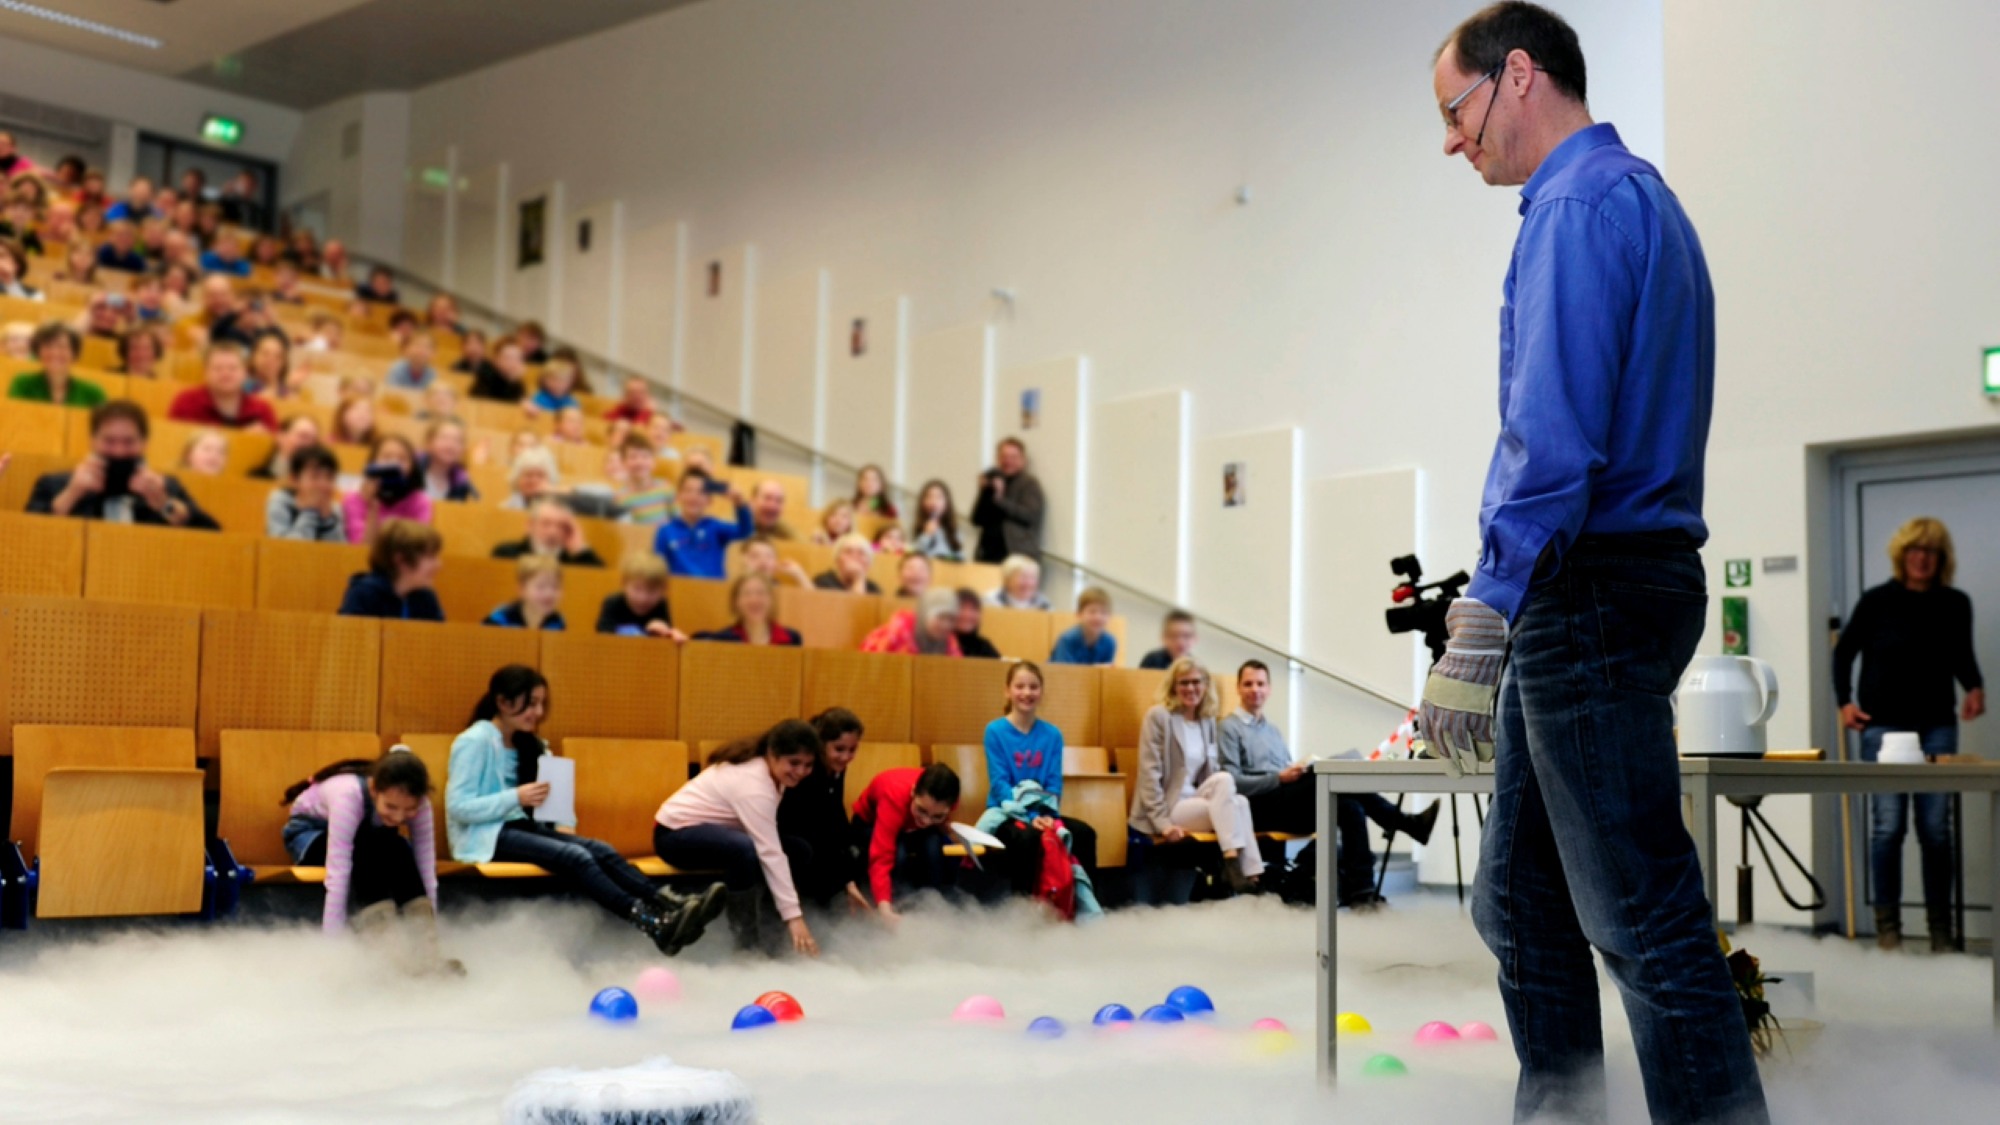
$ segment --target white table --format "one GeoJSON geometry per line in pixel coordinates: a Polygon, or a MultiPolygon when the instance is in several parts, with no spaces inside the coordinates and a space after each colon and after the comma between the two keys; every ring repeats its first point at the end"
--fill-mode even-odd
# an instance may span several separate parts
{"type": "MultiPolygon", "coordinates": [[[[1990,901],[2000,905],[2000,763],[1911,765],[1782,761],[1755,759],[1686,758],[1679,765],[1688,821],[1712,905],[1718,895],[1718,872],[1715,864],[1718,798],[1780,794],[1851,794],[1949,792],[1988,794],[1994,811],[1993,854],[1988,864],[1990,901]]],[[[1317,1065],[1321,1084],[1335,1083],[1337,1054],[1337,968],[1336,799],[1342,793],[1383,793],[1492,794],[1495,780],[1489,771],[1453,779],[1440,762],[1425,760],[1379,762],[1338,760],[1315,762],[1319,846],[1317,850],[1318,916],[1317,1065]]],[[[2000,1024],[2000,956],[1994,958],[1993,999],[1996,1024],[2000,1024]]]]}

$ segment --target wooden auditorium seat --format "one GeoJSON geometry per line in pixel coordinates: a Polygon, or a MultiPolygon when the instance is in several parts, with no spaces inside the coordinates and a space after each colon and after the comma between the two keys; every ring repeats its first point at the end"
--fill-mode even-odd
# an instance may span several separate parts
{"type": "Polygon", "coordinates": [[[22,846],[24,857],[31,859],[38,854],[43,812],[45,778],[54,770],[85,768],[191,771],[197,778],[196,801],[200,799],[193,729],[175,727],[122,727],[25,723],[11,728],[14,742],[14,783],[11,838],[22,846]]]}
{"type": "Polygon", "coordinates": [[[679,737],[690,745],[760,734],[782,719],[800,716],[803,651],[797,648],[706,642],[686,644],[680,653],[679,737]]]}
{"type": "Polygon", "coordinates": [[[981,632],[994,646],[1002,657],[1046,664],[1052,645],[1048,614],[1042,611],[1010,609],[988,605],[982,611],[981,632]]]}
{"type": "Polygon", "coordinates": [[[223,531],[260,538],[266,535],[268,498],[276,485],[272,482],[243,477],[212,477],[181,471],[176,476],[196,505],[216,520],[223,531]]]}
{"type": "MultiPolygon", "coordinates": [[[[169,728],[188,731],[190,755],[171,766],[193,766],[192,739],[196,723],[201,611],[193,608],[117,603],[62,598],[0,597],[0,755],[13,754],[17,724],[169,728]]],[[[132,765],[138,762],[92,762],[78,764],[132,765]]]]}
{"type": "Polygon", "coordinates": [[[798,588],[786,585],[777,590],[777,620],[801,635],[802,646],[814,649],[857,650],[864,638],[880,623],[880,599],[843,592],[798,588]]]}
{"type": "Polygon", "coordinates": [[[476,702],[484,695],[493,672],[509,664],[538,665],[540,644],[536,634],[524,630],[421,622],[383,621],[380,715],[376,728],[388,746],[401,731],[463,731],[476,702]]]}
{"type": "Polygon", "coordinates": [[[51,770],[43,779],[38,918],[103,917],[194,914],[202,909],[205,857],[201,770],[190,768],[71,767],[51,770]]]}
{"type": "Polygon", "coordinates": [[[0,403],[0,451],[21,455],[28,454],[60,457],[67,452],[67,423],[69,413],[87,413],[63,406],[9,400],[0,403]]]}
{"type": "Polygon", "coordinates": [[[663,743],[678,736],[681,647],[666,640],[600,635],[583,631],[587,624],[572,619],[570,631],[540,633],[539,667],[549,682],[552,705],[539,733],[552,744],[577,742],[580,734],[606,739],[649,740],[663,743]]]}
{"type": "MultiPolygon", "coordinates": [[[[913,743],[863,741],[847,770],[844,779],[843,804],[851,816],[853,806],[871,781],[885,770],[901,768],[921,768],[924,764],[923,755],[920,747],[913,743]]],[[[962,793],[960,804],[964,803],[967,795],[962,793]]]]}
{"type": "Polygon", "coordinates": [[[228,533],[191,533],[183,529],[88,521],[85,548],[84,593],[87,599],[250,610],[255,604],[258,538],[228,533]]]}
{"type": "Polygon", "coordinates": [[[567,738],[561,742],[563,756],[576,760],[578,832],[607,842],[649,876],[664,877],[683,873],[656,857],[652,847],[653,826],[660,805],[688,780],[688,747],[680,741],[614,738],[567,738]]]}
{"type": "Polygon", "coordinates": [[[0,511],[12,513],[24,513],[36,482],[41,476],[71,472],[82,459],[82,455],[16,453],[11,459],[7,472],[0,475],[0,511]]]}
{"type": "Polygon", "coordinates": [[[1065,742],[1085,746],[1103,745],[1100,729],[1101,687],[1098,667],[1045,664],[1042,668],[1044,675],[1044,690],[1039,707],[1038,716],[1062,731],[1065,742]]]}
{"type": "MultiPolygon", "coordinates": [[[[375,759],[381,752],[380,737],[371,730],[344,731],[258,730],[232,728],[219,732],[222,764],[217,836],[227,842],[237,862],[252,867],[259,882],[323,883],[325,868],[295,866],[283,843],[282,830],[289,817],[289,806],[281,800],[286,789],[336,761],[375,759]]],[[[441,819],[434,824],[438,833],[445,831],[441,819]]]]}
{"type": "Polygon", "coordinates": [[[369,570],[367,547],[355,545],[312,543],[294,540],[266,539],[258,547],[257,602],[258,609],[332,614],[338,610],[351,577],[369,570]]]}
{"type": "Polygon", "coordinates": [[[1099,774],[1108,775],[1114,773],[1109,751],[1101,747],[1074,746],[1066,745],[1063,751],[1062,773],[1066,776],[1099,774]]]}
{"type": "Polygon", "coordinates": [[[1089,824],[1097,834],[1097,863],[1100,868],[1121,867],[1127,862],[1128,840],[1127,827],[1129,804],[1124,784],[1119,777],[1105,772],[1065,775],[1060,803],[1063,817],[1089,824]]]}
{"type": "Polygon", "coordinates": [[[700,632],[718,631],[733,625],[734,617],[729,600],[729,583],[715,580],[677,577],[669,579],[668,593],[670,614],[676,628],[691,636],[700,632]]]}
{"type": "Polygon", "coordinates": [[[802,715],[808,717],[835,706],[851,710],[864,725],[863,739],[869,742],[900,743],[911,739],[914,656],[874,654],[823,649],[808,649],[804,656],[802,715]]]}
{"type": "Polygon", "coordinates": [[[198,745],[202,756],[220,761],[225,780],[229,767],[224,731],[297,732],[302,743],[314,732],[377,731],[380,712],[383,622],[375,619],[338,617],[325,614],[243,610],[210,610],[203,612],[199,697],[198,745]]]}
{"type": "Polygon", "coordinates": [[[983,743],[986,725],[1004,713],[1007,664],[995,661],[914,656],[911,741],[924,745],[983,743]]]}
{"type": "Polygon", "coordinates": [[[961,799],[953,815],[954,822],[970,825],[976,824],[985,809],[989,781],[983,744],[939,744],[930,746],[926,758],[926,764],[942,763],[950,767],[958,775],[961,785],[961,799]]]}
{"type": "Polygon", "coordinates": [[[53,516],[0,512],[0,566],[0,595],[76,597],[82,595],[86,521],[53,516]]]}
{"type": "Polygon", "coordinates": [[[1165,670],[1107,667],[1099,670],[1100,696],[1100,741],[1110,747],[1136,747],[1140,741],[1145,713],[1158,702],[1166,674],[1165,670]]]}

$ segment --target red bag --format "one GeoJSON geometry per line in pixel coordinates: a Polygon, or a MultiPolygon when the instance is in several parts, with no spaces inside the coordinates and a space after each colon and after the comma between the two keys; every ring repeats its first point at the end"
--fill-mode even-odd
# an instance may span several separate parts
{"type": "Polygon", "coordinates": [[[1047,903],[1066,921],[1073,921],[1076,912],[1074,875],[1071,856],[1060,832],[1060,821],[1043,831],[1042,866],[1037,885],[1036,897],[1047,903]]]}

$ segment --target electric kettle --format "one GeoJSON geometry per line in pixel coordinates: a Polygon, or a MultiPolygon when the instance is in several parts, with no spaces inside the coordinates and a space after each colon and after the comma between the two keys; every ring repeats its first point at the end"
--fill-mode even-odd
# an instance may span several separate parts
{"type": "Polygon", "coordinates": [[[1676,696],[1679,753],[1683,756],[1761,757],[1766,751],[1766,724],[1778,706],[1779,694],[1775,673],[1767,661],[1747,656],[1708,655],[1694,657],[1681,681],[1676,696]]]}

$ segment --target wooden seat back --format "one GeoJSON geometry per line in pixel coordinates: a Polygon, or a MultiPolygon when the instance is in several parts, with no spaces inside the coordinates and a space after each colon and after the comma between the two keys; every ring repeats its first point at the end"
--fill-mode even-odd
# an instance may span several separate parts
{"type": "Polygon", "coordinates": [[[539,732],[553,744],[572,740],[575,733],[607,738],[665,741],[678,736],[681,647],[667,640],[600,635],[582,631],[588,624],[572,619],[570,631],[540,633],[540,668],[549,683],[552,706],[539,732]]]}
{"type": "Polygon", "coordinates": [[[1063,752],[1062,770],[1065,776],[1096,774],[1109,774],[1113,772],[1111,758],[1108,750],[1102,747],[1073,746],[1065,745],[1063,752]]]}
{"type": "Polygon", "coordinates": [[[0,755],[12,754],[17,724],[175,728],[195,730],[202,611],[185,607],[127,604],[62,598],[0,597],[0,755]]]}
{"type": "Polygon", "coordinates": [[[1052,639],[1049,629],[1049,614],[1039,611],[1002,608],[988,605],[982,610],[980,631],[1005,658],[1046,663],[1051,651],[1052,639]]]}
{"type": "Polygon", "coordinates": [[[664,740],[584,738],[569,737],[561,740],[562,754],[576,761],[578,832],[607,842],[628,858],[653,855],[652,832],[659,806],[688,780],[688,748],[684,742],[664,740]]]}
{"type": "Polygon", "coordinates": [[[1060,804],[1063,817],[1089,824],[1097,835],[1097,863],[1100,868],[1123,867],[1127,860],[1127,829],[1129,802],[1121,779],[1108,773],[1066,776],[1060,804]]]}
{"type": "Polygon", "coordinates": [[[228,842],[237,862],[254,866],[287,866],[293,863],[283,844],[283,829],[289,818],[289,806],[281,799],[290,786],[341,760],[372,760],[381,754],[380,738],[372,731],[229,730],[219,732],[222,761],[217,836],[228,842]]]}
{"type": "Polygon", "coordinates": [[[797,648],[696,641],[681,648],[679,737],[693,746],[708,740],[724,740],[760,734],[782,719],[800,717],[803,652],[797,648]]]}
{"type": "Polygon", "coordinates": [[[897,744],[911,739],[912,687],[915,657],[808,648],[805,654],[801,714],[808,717],[835,706],[852,711],[863,724],[865,741],[897,744]]]}
{"type": "Polygon", "coordinates": [[[419,622],[384,621],[380,689],[381,714],[376,729],[385,737],[385,747],[397,733],[408,731],[464,730],[476,702],[485,695],[492,674],[507,664],[538,665],[539,643],[536,634],[524,630],[419,622]]]}
{"type": "Polygon", "coordinates": [[[43,834],[37,916],[43,918],[104,917],[193,914],[201,909],[205,864],[201,770],[190,768],[64,768],[50,771],[43,780],[43,834]]]}
{"type": "Polygon", "coordinates": [[[0,450],[18,455],[31,454],[61,457],[67,452],[68,415],[75,409],[59,405],[8,400],[0,403],[0,450]]]}
{"type": "Polygon", "coordinates": [[[1145,713],[1158,702],[1166,671],[1129,668],[1104,668],[1099,670],[1100,722],[1100,739],[1107,746],[1138,746],[1145,713]]]}
{"type": "Polygon", "coordinates": [[[225,730],[315,732],[375,731],[380,711],[382,622],[376,619],[252,610],[208,610],[203,613],[199,701],[198,745],[203,756],[228,765],[222,735],[225,730]]]}
{"type": "Polygon", "coordinates": [[[668,593],[671,618],[677,628],[691,636],[700,632],[718,631],[729,627],[735,619],[729,601],[729,582],[678,577],[670,579],[668,593]]]}
{"type": "Polygon", "coordinates": [[[367,547],[356,545],[313,543],[293,540],[265,539],[258,548],[257,601],[258,609],[308,612],[325,614],[337,612],[352,576],[369,570],[367,547]]]}
{"type": "Polygon", "coordinates": [[[25,724],[14,727],[14,786],[11,835],[29,859],[38,854],[45,777],[53,770],[80,768],[194,770],[196,763],[194,733],[191,728],[74,726],[25,724]]]}
{"type": "Polygon", "coordinates": [[[901,768],[921,768],[924,764],[921,748],[913,743],[870,742],[866,740],[860,744],[856,755],[845,773],[843,803],[851,817],[854,804],[873,779],[885,770],[901,768]]]}
{"type": "Polygon", "coordinates": [[[0,594],[42,596],[75,597],[82,595],[86,521],[53,516],[0,512],[0,566],[0,594]]]}
{"type": "Polygon", "coordinates": [[[840,592],[782,586],[777,591],[777,619],[800,635],[802,646],[809,648],[854,651],[881,620],[879,599],[840,592]]]}
{"type": "Polygon", "coordinates": [[[961,797],[953,816],[955,822],[971,825],[977,822],[986,809],[987,792],[990,784],[983,745],[941,744],[929,747],[928,763],[942,763],[953,769],[960,779],[961,797]]]}
{"type": "Polygon", "coordinates": [[[255,605],[258,538],[226,533],[191,534],[182,529],[90,521],[86,532],[84,594],[90,599],[171,605],[247,609],[255,605]]]}

